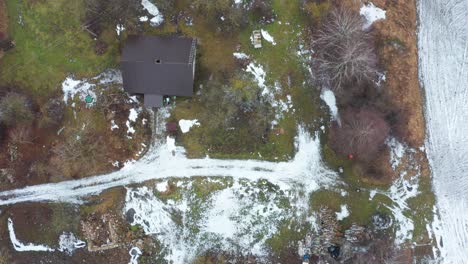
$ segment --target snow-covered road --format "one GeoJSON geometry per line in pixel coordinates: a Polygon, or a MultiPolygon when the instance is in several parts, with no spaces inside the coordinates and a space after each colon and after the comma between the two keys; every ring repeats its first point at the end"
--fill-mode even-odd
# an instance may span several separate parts
{"type": "Polygon", "coordinates": [[[420,22],[419,37],[420,77],[426,96],[426,116],[428,139],[426,144],[433,175],[433,183],[440,215],[440,229],[434,231],[438,236],[439,243],[444,263],[468,263],[468,96],[468,0],[419,0],[418,9],[420,22]]]}
{"type": "Polygon", "coordinates": [[[159,179],[171,177],[216,176],[226,176],[236,178],[243,178],[251,180],[266,179],[275,184],[283,185],[294,182],[306,182],[316,186],[307,186],[312,189],[317,188],[318,184],[333,180],[336,174],[322,165],[319,139],[317,135],[313,138],[303,129],[299,128],[299,133],[296,139],[298,149],[295,158],[288,162],[274,162],[251,160],[223,160],[207,158],[203,159],[187,159],[183,147],[174,147],[172,139],[168,138],[165,143],[152,147],[144,157],[138,161],[127,165],[121,170],[110,174],[96,176],[78,180],[32,186],[15,190],[0,192],[0,205],[5,205],[26,202],[50,201],[79,203],[83,197],[99,193],[112,187],[128,185],[134,183],[141,183],[153,179],[159,179]]]}

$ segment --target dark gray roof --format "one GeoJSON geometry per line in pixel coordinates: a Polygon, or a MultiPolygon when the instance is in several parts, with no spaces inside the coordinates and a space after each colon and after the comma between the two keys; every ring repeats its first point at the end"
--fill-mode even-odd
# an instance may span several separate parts
{"type": "Polygon", "coordinates": [[[150,94],[145,94],[144,97],[144,104],[145,106],[154,107],[162,107],[163,105],[163,97],[162,95],[150,94]]]}
{"type": "MultiPolygon", "coordinates": [[[[167,95],[184,96],[192,96],[193,91],[195,52],[196,43],[194,39],[190,38],[173,36],[129,36],[123,49],[121,60],[121,66],[123,77],[124,88],[127,92],[135,94],[167,95]]],[[[153,96],[149,101],[156,102],[157,98],[153,96]]]]}

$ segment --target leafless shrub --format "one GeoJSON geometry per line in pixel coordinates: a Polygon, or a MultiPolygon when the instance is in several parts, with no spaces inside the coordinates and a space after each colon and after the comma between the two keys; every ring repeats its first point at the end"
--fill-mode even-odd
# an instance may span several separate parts
{"type": "Polygon", "coordinates": [[[64,104],[62,100],[57,98],[50,98],[41,108],[41,117],[39,121],[39,127],[44,128],[50,127],[51,126],[60,124],[62,122],[64,115],[64,104]]]}
{"type": "Polygon", "coordinates": [[[350,154],[363,161],[369,161],[375,158],[380,148],[383,144],[389,133],[389,126],[383,117],[375,110],[363,108],[359,109],[349,108],[342,111],[341,118],[341,127],[336,121],[332,126],[330,133],[330,139],[331,147],[339,154],[345,156],[350,154]]]}
{"type": "Polygon", "coordinates": [[[9,126],[17,124],[23,124],[31,122],[33,119],[32,107],[30,101],[23,95],[16,93],[8,93],[7,95],[0,99],[0,121],[4,123],[5,125],[9,126]]]}
{"type": "Polygon", "coordinates": [[[8,134],[10,143],[17,145],[20,144],[31,144],[33,139],[32,136],[31,127],[24,125],[19,125],[10,130],[9,130],[8,134]]]}
{"type": "Polygon", "coordinates": [[[369,31],[363,31],[363,20],[359,14],[350,10],[341,8],[332,10],[328,16],[323,22],[315,40],[314,45],[318,54],[317,65],[322,78],[327,83],[336,91],[340,91],[343,87],[343,85],[352,82],[359,82],[373,79],[376,69],[377,60],[370,37],[369,31]]]}
{"type": "Polygon", "coordinates": [[[77,129],[66,133],[66,137],[64,142],[53,147],[52,151],[55,155],[52,159],[52,164],[61,170],[65,177],[85,176],[99,170],[103,165],[107,156],[106,144],[101,144],[103,140],[101,136],[96,135],[86,130],[77,129]]]}

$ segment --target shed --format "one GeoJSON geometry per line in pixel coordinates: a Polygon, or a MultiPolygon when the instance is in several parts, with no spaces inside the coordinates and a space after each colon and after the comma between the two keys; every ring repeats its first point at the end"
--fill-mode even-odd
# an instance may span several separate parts
{"type": "Polygon", "coordinates": [[[129,36],[124,45],[121,58],[121,66],[124,89],[131,94],[142,94],[144,97],[144,104],[148,107],[160,107],[163,103],[163,96],[192,96],[195,70],[196,52],[196,40],[192,38],[173,36],[129,36]]]}
{"type": "Polygon", "coordinates": [[[251,38],[252,46],[253,44],[254,48],[261,48],[262,46],[262,38],[261,31],[259,30],[254,30],[252,33],[251,38]]]}

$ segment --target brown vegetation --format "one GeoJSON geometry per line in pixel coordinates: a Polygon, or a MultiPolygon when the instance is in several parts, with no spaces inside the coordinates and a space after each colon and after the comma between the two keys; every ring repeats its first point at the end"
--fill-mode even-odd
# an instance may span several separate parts
{"type": "Polygon", "coordinates": [[[372,109],[367,109],[363,108],[359,109],[348,108],[341,112],[341,125],[337,122],[334,123],[330,134],[330,146],[338,153],[344,156],[353,155],[356,159],[364,161],[369,161],[376,158],[376,155],[383,144],[389,133],[389,126],[381,115],[376,111],[372,109]]]}
{"type": "Polygon", "coordinates": [[[356,12],[346,9],[338,8],[331,11],[329,15],[322,22],[321,27],[314,42],[315,49],[318,54],[317,60],[320,77],[325,84],[329,84],[334,91],[341,91],[347,85],[351,83],[360,83],[373,80],[375,76],[377,60],[373,47],[369,32],[362,30],[363,26],[363,21],[361,16],[356,12]]]}
{"type": "Polygon", "coordinates": [[[32,110],[32,105],[30,101],[23,95],[16,93],[9,93],[0,99],[0,122],[1,122],[8,126],[12,126],[18,124],[26,124],[31,122],[34,118],[32,110]]]}
{"type": "Polygon", "coordinates": [[[4,0],[0,0],[0,41],[7,38],[8,23],[8,19],[6,11],[6,6],[4,0]]]}

